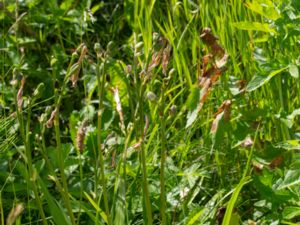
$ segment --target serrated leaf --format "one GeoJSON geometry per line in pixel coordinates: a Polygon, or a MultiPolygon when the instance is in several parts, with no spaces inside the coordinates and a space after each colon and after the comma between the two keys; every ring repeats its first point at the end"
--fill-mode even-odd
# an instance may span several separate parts
{"type": "Polygon", "coordinates": [[[253,91],[267,83],[268,81],[276,75],[287,69],[287,67],[285,67],[271,72],[268,76],[254,76],[247,86],[246,89],[247,92],[249,92],[253,91]]]}
{"type": "Polygon", "coordinates": [[[299,71],[297,66],[293,64],[290,64],[289,67],[289,72],[291,76],[295,78],[299,78],[299,71]]]}
{"type": "Polygon", "coordinates": [[[234,26],[238,29],[245,30],[249,30],[253,31],[253,30],[265,32],[270,33],[276,33],[276,31],[274,29],[270,28],[270,25],[266,23],[252,22],[246,21],[242,21],[244,22],[236,22],[232,24],[234,26]]]}

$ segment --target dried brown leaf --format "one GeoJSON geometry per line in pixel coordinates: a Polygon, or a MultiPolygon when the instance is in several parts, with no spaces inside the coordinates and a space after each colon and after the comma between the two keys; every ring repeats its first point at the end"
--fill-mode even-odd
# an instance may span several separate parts
{"type": "Polygon", "coordinates": [[[276,157],[270,162],[269,167],[270,169],[274,169],[282,164],[282,163],[284,159],[284,157],[282,156],[278,156],[276,157]]]}
{"type": "Polygon", "coordinates": [[[57,109],[56,107],[52,112],[50,118],[46,123],[46,127],[49,128],[51,128],[53,125],[54,120],[58,110],[57,109]]]}

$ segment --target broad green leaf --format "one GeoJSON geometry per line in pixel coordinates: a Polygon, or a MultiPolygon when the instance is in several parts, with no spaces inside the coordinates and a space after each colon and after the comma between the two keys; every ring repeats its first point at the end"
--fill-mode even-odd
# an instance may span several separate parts
{"type": "Polygon", "coordinates": [[[252,80],[249,83],[246,88],[246,91],[251,92],[262,86],[266,83],[272,78],[276,75],[287,69],[287,67],[285,67],[271,72],[268,76],[254,76],[252,80]]]}
{"type": "Polygon", "coordinates": [[[241,218],[240,217],[238,213],[233,213],[231,217],[230,222],[229,224],[232,225],[239,225],[240,223],[241,218]]]}
{"type": "Polygon", "coordinates": [[[300,207],[292,206],[289,206],[285,207],[282,213],[283,220],[284,219],[290,220],[300,215],[300,207]]]}
{"type": "Polygon", "coordinates": [[[187,119],[186,128],[187,128],[193,124],[197,118],[198,112],[199,111],[198,108],[194,109],[193,111],[189,111],[187,115],[187,119]]]}
{"type": "Polygon", "coordinates": [[[275,35],[276,31],[274,29],[270,28],[270,25],[266,23],[252,22],[246,21],[242,21],[244,22],[237,22],[233,23],[233,27],[234,26],[239,29],[244,30],[254,30],[261,31],[269,33],[274,33],[275,35]]]}
{"type": "Polygon", "coordinates": [[[194,86],[190,88],[190,93],[187,100],[187,105],[188,111],[186,128],[193,124],[195,121],[197,117],[199,110],[200,98],[201,94],[201,90],[199,87],[195,86],[194,86]]]}
{"type": "Polygon", "coordinates": [[[97,4],[91,8],[91,12],[94,14],[95,13],[99,10],[104,6],[104,2],[99,2],[101,3],[97,4]]]}
{"type": "Polygon", "coordinates": [[[286,188],[290,188],[296,185],[299,185],[300,181],[300,173],[299,169],[294,169],[296,170],[288,170],[286,174],[285,175],[284,179],[280,186],[279,185],[278,190],[284,189],[286,188]]]}
{"type": "Polygon", "coordinates": [[[295,78],[299,78],[299,71],[297,66],[293,64],[290,64],[289,67],[289,72],[291,76],[295,78]]]}
{"type": "Polygon", "coordinates": [[[125,220],[126,216],[126,192],[124,179],[120,178],[120,179],[117,185],[118,186],[116,192],[117,192],[116,197],[115,209],[114,216],[114,224],[117,225],[121,225],[126,224],[125,220]]]}
{"type": "Polygon", "coordinates": [[[192,87],[191,87],[189,96],[188,97],[187,102],[187,106],[189,111],[192,111],[197,108],[198,105],[200,100],[200,95],[201,89],[199,87],[195,86],[194,86],[192,87]]]}
{"type": "Polygon", "coordinates": [[[280,120],[289,128],[293,128],[291,127],[295,124],[294,121],[295,117],[299,115],[300,115],[300,109],[297,109],[295,110],[289,115],[285,118],[280,118],[280,120]]]}
{"type": "Polygon", "coordinates": [[[272,20],[274,21],[280,18],[281,17],[279,13],[276,9],[272,1],[270,0],[254,0],[251,2],[246,2],[246,6],[254,12],[255,12],[261,15],[270,20],[272,20]]]}
{"type": "Polygon", "coordinates": [[[43,182],[42,179],[39,178],[39,183],[42,191],[48,204],[49,210],[50,208],[51,216],[52,216],[55,223],[56,224],[67,225],[71,225],[71,223],[62,207],[59,202],[56,201],[49,192],[46,186],[43,182]]]}
{"type": "Polygon", "coordinates": [[[223,139],[225,133],[227,129],[227,125],[228,121],[225,121],[224,118],[224,112],[218,114],[214,120],[212,124],[211,132],[213,145],[213,148],[218,148],[223,139]]]}
{"type": "Polygon", "coordinates": [[[277,148],[282,148],[288,150],[300,150],[300,144],[299,140],[289,140],[287,141],[278,143],[274,146],[277,148]]]}
{"type": "Polygon", "coordinates": [[[61,3],[60,8],[64,10],[68,10],[72,5],[73,4],[73,0],[65,0],[61,3]]]}

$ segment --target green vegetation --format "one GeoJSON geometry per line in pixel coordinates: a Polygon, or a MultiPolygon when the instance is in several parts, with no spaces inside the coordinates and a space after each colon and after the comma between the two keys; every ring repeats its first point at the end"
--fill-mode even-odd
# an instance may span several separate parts
{"type": "Polygon", "coordinates": [[[235,225],[242,224],[300,224],[300,128],[299,124],[300,106],[300,0],[233,0],[229,1],[213,0],[148,0],[76,1],[4,0],[0,2],[1,35],[0,118],[0,224],[51,224],[64,225],[95,224],[121,225],[126,224],[175,224],[235,225]]]}

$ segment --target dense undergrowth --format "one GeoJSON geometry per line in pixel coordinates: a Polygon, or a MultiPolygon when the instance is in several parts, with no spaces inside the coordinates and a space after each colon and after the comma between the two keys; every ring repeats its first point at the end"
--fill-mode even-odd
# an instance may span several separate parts
{"type": "Polygon", "coordinates": [[[0,118],[0,224],[121,224],[219,224],[226,225],[249,224],[299,224],[300,220],[300,154],[299,132],[300,96],[299,68],[300,62],[300,2],[296,0],[198,1],[194,0],[138,1],[131,0],[95,1],[53,0],[45,1],[33,0],[19,1],[5,0],[0,2],[1,37],[0,118]]]}

